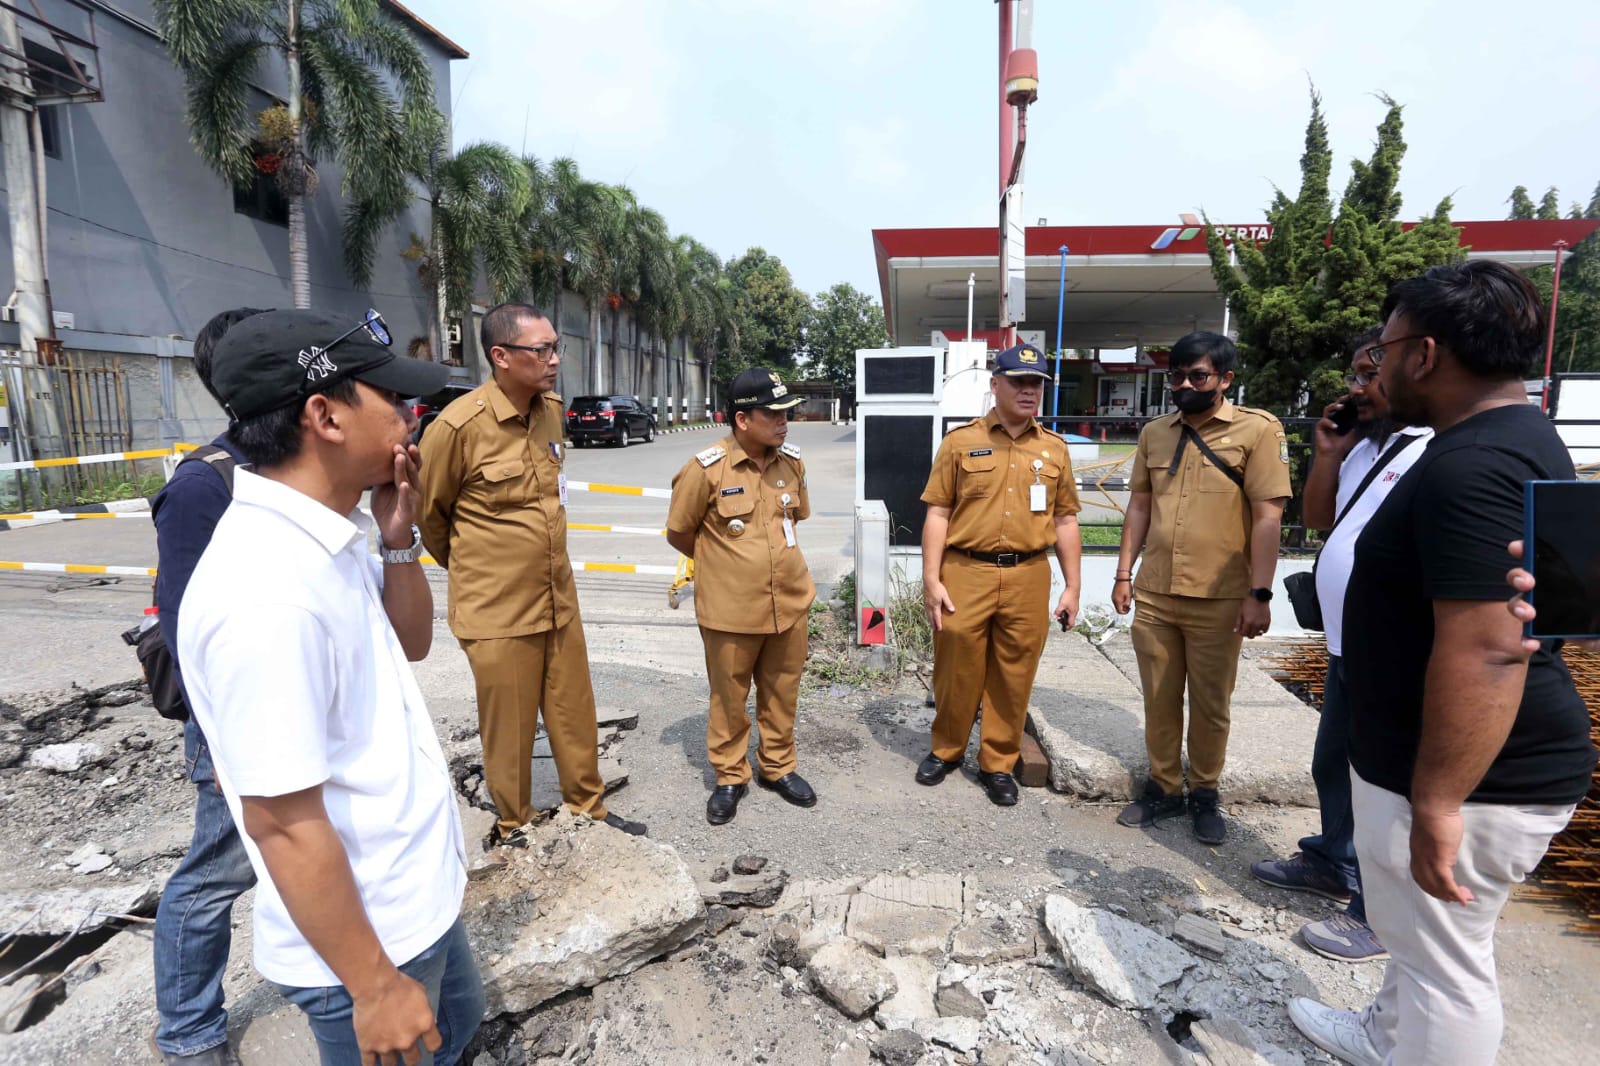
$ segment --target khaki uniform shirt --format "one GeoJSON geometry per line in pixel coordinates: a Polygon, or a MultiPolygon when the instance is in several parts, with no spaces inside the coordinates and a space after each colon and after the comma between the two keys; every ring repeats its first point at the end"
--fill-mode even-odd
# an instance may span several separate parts
{"type": "Polygon", "coordinates": [[[771,460],[763,473],[732,436],[696,455],[674,476],[667,526],[673,532],[695,534],[694,599],[698,623],[708,629],[736,633],[780,633],[805,620],[816,589],[799,546],[788,547],[783,524],[785,513],[794,524],[811,515],[804,468],[798,448],[786,444],[771,460]]]}
{"type": "Polygon", "coordinates": [[[1144,425],[1136,449],[1131,491],[1152,493],[1149,529],[1135,588],[1160,594],[1226,599],[1244,597],[1251,586],[1250,558],[1251,502],[1289,497],[1292,493],[1286,437],[1278,419],[1266,411],[1236,406],[1225,399],[1218,410],[1197,432],[1217,458],[1244,477],[1242,490],[1191,441],[1184,447],[1176,472],[1168,472],[1182,437],[1182,414],[1159,417],[1144,425]]]}
{"type": "Polygon", "coordinates": [[[1055,547],[1055,516],[1074,515],[1081,511],[1066,440],[1030,419],[1028,427],[1014,440],[1001,424],[997,410],[954,429],[941,442],[921,500],[927,504],[951,508],[946,544],[950,547],[983,552],[1033,552],[1055,547]],[[1031,486],[1037,482],[1045,487],[1045,505],[1039,512],[1030,509],[1031,486]]]}
{"type": "Polygon", "coordinates": [[[561,628],[577,616],[577,595],[567,548],[567,516],[560,500],[558,482],[565,456],[563,407],[560,397],[548,393],[534,399],[529,417],[518,411],[493,380],[447,405],[423,435],[419,524],[428,553],[449,571],[448,617],[453,634],[463,640],[526,635],[561,628]]]}

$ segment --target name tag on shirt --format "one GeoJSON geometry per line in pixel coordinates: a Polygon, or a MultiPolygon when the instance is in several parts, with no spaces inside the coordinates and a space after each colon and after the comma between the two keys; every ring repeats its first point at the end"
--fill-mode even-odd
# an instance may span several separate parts
{"type": "Polygon", "coordinates": [[[566,474],[563,471],[558,473],[558,487],[559,503],[561,507],[565,508],[568,504],[568,482],[566,474]]]}
{"type": "Polygon", "coordinates": [[[794,524],[791,518],[786,514],[783,519],[782,525],[786,546],[791,547],[795,547],[797,543],[794,524]]]}
{"type": "Polygon", "coordinates": [[[1046,487],[1040,483],[1036,483],[1029,486],[1030,511],[1035,512],[1044,512],[1047,506],[1046,495],[1046,487]]]}

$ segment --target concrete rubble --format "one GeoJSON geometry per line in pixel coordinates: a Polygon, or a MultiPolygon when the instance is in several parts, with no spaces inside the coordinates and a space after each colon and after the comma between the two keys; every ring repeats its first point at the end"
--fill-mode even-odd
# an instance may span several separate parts
{"type": "Polygon", "coordinates": [[[1050,895],[1045,903],[1045,924],[1070,973],[1118,1007],[1147,1010],[1155,1005],[1161,987],[1177,982],[1198,961],[1185,950],[1143,926],[1105,910],[1081,906],[1062,895],[1050,895]]]}
{"type": "Polygon", "coordinates": [[[532,830],[527,849],[509,851],[507,862],[480,879],[469,881],[462,915],[483,975],[489,1016],[527,1011],[569,990],[588,987],[633,970],[682,946],[703,928],[706,912],[697,884],[672,848],[617,831],[561,809],[549,822],[532,830]]]}
{"type": "Polygon", "coordinates": [[[859,1019],[894,993],[898,986],[894,975],[881,959],[856,942],[848,939],[840,939],[827,944],[815,953],[808,964],[807,974],[823,994],[849,1018],[859,1019]]]}

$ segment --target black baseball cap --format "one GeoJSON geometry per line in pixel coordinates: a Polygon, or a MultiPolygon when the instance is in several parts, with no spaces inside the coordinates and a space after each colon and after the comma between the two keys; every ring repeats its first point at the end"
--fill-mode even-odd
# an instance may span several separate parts
{"type": "Polygon", "coordinates": [[[291,406],[341,380],[353,379],[409,397],[437,392],[448,382],[449,370],[444,365],[400,356],[389,350],[390,333],[375,310],[361,316],[313,310],[272,310],[245,318],[228,330],[213,352],[212,384],[231,418],[238,421],[291,406]]]}
{"type": "Polygon", "coordinates": [[[996,357],[992,374],[1010,377],[1035,376],[1047,378],[1051,376],[1043,353],[1033,346],[1022,342],[999,353],[996,357]]]}
{"type": "Polygon", "coordinates": [[[730,406],[736,410],[747,410],[755,408],[765,408],[771,410],[787,410],[804,403],[804,398],[790,394],[777,372],[763,368],[750,368],[735,376],[730,389],[730,406]]]}

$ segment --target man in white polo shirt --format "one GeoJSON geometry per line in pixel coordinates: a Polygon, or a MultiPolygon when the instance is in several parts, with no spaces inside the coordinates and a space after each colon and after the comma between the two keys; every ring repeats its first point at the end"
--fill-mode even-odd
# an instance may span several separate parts
{"type": "Polygon", "coordinates": [[[413,523],[419,456],[408,440],[415,421],[404,398],[444,387],[445,368],[393,355],[382,320],[300,310],[267,312],[233,328],[214,352],[213,383],[233,422],[229,435],[255,470],[238,469],[233,499],[192,576],[182,604],[177,641],[192,709],[211,746],[218,779],[259,880],[255,902],[255,967],[308,1015],[324,1065],[405,1061],[455,1066],[482,1018],[482,985],[458,915],[466,878],[463,839],[447,765],[408,661],[425,657],[432,639],[432,597],[418,561],[420,538],[413,523]],[[367,548],[373,525],[378,530],[382,563],[367,548]],[[358,508],[370,487],[372,519],[358,508]]]}
{"type": "Polygon", "coordinates": [[[1359,536],[1394,486],[1424,452],[1433,430],[1395,425],[1368,352],[1382,330],[1372,329],[1354,341],[1347,399],[1330,405],[1314,429],[1315,460],[1302,494],[1305,526],[1325,531],[1325,541],[1316,563],[1316,590],[1329,654],[1321,717],[1313,751],[1312,772],[1319,799],[1321,831],[1299,841],[1300,853],[1289,858],[1257,861],[1251,871],[1257,879],[1281,888],[1311,893],[1347,903],[1346,911],[1302,927],[1305,944],[1327,958],[1349,962],[1387,959],[1389,955],[1367,923],[1354,842],[1354,824],[1348,752],[1350,713],[1342,655],[1343,607],[1359,536]],[[1352,428],[1341,433],[1335,415],[1347,403],[1357,411],[1352,428]]]}

